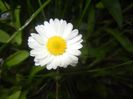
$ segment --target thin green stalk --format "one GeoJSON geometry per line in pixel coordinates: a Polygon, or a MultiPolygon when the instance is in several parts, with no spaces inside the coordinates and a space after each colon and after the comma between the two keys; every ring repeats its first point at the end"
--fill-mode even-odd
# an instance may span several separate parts
{"type": "Polygon", "coordinates": [[[78,22],[78,27],[79,27],[85,14],[90,4],[91,0],[87,0],[87,1],[86,5],[84,9],[78,22]]]}
{"type": "Polygon", "coordinates": [[[118,68],[122,66],[126,66],[125,65],[133,63],[133,60],[129,60],[131,61],[124,62],[124,63],[113,66],[111,66],[104,68],[97,69],[91,70],[88,71],[90,72],[95,72],[103,70],[107,70],[111,69],[118,68]]]}
{"type": "MultiPolygon", "coordinates": [[[[35,75],[33,79],[36,78],[43,78],[52,77],[56,77],[56,81],[59,81],[58,82],[58,85],[57,82],[55,83],[57,84],[56,88],[57,88],[58,89],[57,87],[60,87],[59,86],[60,75],[61,76],[74,75],[82,74],[89,73],[97,72],[101,71],[105,70],[104,71],[117,68],[125,66],[127,66],[127,64],[132,64],[133,62],[133,60],[129,60],[131,61],[124,62],[124,63],[113,66],[109,66],[105,68],[91,69],[92,70],[88,69],[90,70],[76,71],[72,72],[62,73],[59,74],[59,70],[58,72],[51,72],[44,75],[45,74],[41,75],[35,75]]],[[[29,79],[27,76],[25,79],[29,79]]],[[[57,91],[56,94],[57,95],[58,95],[57,92],[59,91],[55,90],[57,91]]]]}
{"type": "Polygon", "coordinates": [[[127,11],[132,9],[133,8],[133,4],[132,2],[129,6],[128,4],[128,8],[127,6],[123,11],[123,13],[126,13],[127,11]]]}
{"type": "Polygon", "coordinates": [[[33,13],[31,17],[26,21],[24,25],[17,30],[7,41],[7,42],[0,47],[0,54],[8,44],[9,43],[11,42],[18,33],[20,33],[20,31],[21,31],[26,27],[27,27],[32,20],[46,7],[46,4],[47,6],[50,2],[50,0],[48,0],[34,13],[33,13]]]}
{"type": "Polygon", "coordinates": [[[110,66],[105,68],[101,68],[89,70],[83,71],[72,72],[66,73],[61,73],[62,76],[70,75],[74,75],[88,73],[97,72],[101,71],[105,70],[103,71],[108,70],[118,68],[126,65],[129,64],[133,63],[133,60],[129,60],[131,61],[124,62],[124,63],[113,66],[110,66]]]}
{"type": "MultiPolygon", "coordinates": [[[[39,6],[42,6],[42,4],[41,0],[38,0],[39,6]]],[[[42,10],[42,14],[44,18],[45,16],[45,14],[42,10]]]]}
{"type": "Polygon", "coordinates": [[[62,16],[64,19],[68,6],[68,2],[67,1],[63,1],[65,2],[64,8],[62,12],[62,16]]]}
{"type": "Polygon", "coordinates": [[[56,73],[57,71],[56,80],[56,98],[54,99],[59,99],[59,78],[60,80],[59,73],[59,69],[57,69],[56,73]]]}
{"type": "MultiPolygon", "coordinates": [[[[89,71],[87,67],[86,69],[88,70],[78,71],[63,73],[58,74],[60,73],[58,72],[51,72],[44,75],[45,74],[41,75],[36,75],[32,78],[34,79],[35,78],[43,78],[52,77],[56,77],[56,96],[57,98],[57,95],[60,95],[58,94],[57,93],[58,93],[57,88],[59,91],[59,82],[60,76],[76,75],[88,73],[90,73],[102,71],[104,70],[104,71],[117,68],[125,66],[127,66],[127,64],[132,64],[133,62],[133,60],[129,60],[131,61],[124,62],[124,63],[113,66],[109,66],[105,68],[92,69],[90,70],[89,68],[89,71]]],[[[25,77],[25,79],[30,79],[27,77],[25,77]]]]}
{"type": "Polygon", "coordinates": [[[59,99],[59,82],[60,81],[56,80],[56,99],[59,99]]]}
{"type": "Polygon", "coordinates": [[[55,0],[55,17],[59,17],[61,13],[61,0],[55,0]]]}
{"type": "Polygon", "coordinates": [[[33,6],[32,8],[31,0],[27,0],[27,6],[29,10],[27,10],[29,15],[31,15],[34,11],[33,6]]]}

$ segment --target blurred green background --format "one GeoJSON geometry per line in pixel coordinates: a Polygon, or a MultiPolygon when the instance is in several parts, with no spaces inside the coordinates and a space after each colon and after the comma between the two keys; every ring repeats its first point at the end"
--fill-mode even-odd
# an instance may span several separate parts
{"type": "Polygon", "coordinates": [[[0,99],[133,99],[133,34],[133,0],[0,0],[0,99]],[[74,25],[74,28],[77,28],[83,36],[84,41],[83,43],[82,54],[79,58],[79,62],[76,67],[60,68],[58,70],[52,70],[48,71],[45,67],[38,67],[34,66],[33,58],[29,56],[29,50],[27,43],[27,39],[31,32],[35,32],[34,27],[39,24],[42,24],[46,19],[47,21],[51,18],[57,18],[66,20],[74,25]]]}

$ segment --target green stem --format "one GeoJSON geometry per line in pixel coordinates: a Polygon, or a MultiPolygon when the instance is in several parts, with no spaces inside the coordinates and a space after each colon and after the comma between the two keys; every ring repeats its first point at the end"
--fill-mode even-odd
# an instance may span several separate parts
{"type": "Polygon", "coordinates": [[[56,99],[59,99],[59,83],[57,79],[56,82],[56,99]]]}
{"type": "Polygon", "coordinates": [[[59,99],[59,81],[60,77],[59,73],[59,69],[57,69],[56,74],[57,72],[56,79],[56,99],[59,99]]]}
{"type": "MultiPolygon", "coordinates": [[[[41,0],[38,0],[39,5],[42,6],[42,4],[41,0]]],[[[43,11],[42,10],[42,14],[45,19],[45,15],[43,11]]]]}
{"type": "Polygon", "coordinates": [[[85,14],[90,4],[91,0],[88,0],[84,9],[78,22],[78,27],[79,27],[85,14]]]}

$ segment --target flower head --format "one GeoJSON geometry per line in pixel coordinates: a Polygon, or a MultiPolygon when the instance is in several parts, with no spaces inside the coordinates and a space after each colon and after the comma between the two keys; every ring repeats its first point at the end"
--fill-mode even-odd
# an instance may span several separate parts
{"type": "Polygon", "coordinates": [[[73,30],[73,26],[71,23],[67,23],[65,20],[53,19],[55,20],[51,19],[50,20],[49,22],[45,21],[43,25],[39,25],[35,27],[37,33],[31,33],[31,35],[28,39],[28,44],[31,49],[30,54],[30,55],[34,57],[35,65],[39,65],[42,66],[46,65],[46,67],[49,71],[51,69],[55,69],[58,67],[66,67],[69,65],[75,66],[78,62],[78,56],[81,54],[80,49],[82,46],[81,42],[83,41],[82,36],[81,34],[78,34],[78,30],[76,29],[73,30]]]}

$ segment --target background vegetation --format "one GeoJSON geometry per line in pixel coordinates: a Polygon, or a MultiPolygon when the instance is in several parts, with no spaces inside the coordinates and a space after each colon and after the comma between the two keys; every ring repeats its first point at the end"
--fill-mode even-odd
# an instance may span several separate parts
{"type": "Polygon", "coordinates": [[[133,58],[133,4],[132,0],[0,0],[0,99],[133,99],[133,58]],[[74,24],[74,28],[78,28],[83,36],[84,41],[83,43],[82,54],[80,57],[78,65],[75,67],[69,67],[65,69],[61,68],[58,69],[59,73],[55,70],[46,71],[45,67],[38,67],[34,66],[33,58],[29,56],[29,49],[27,45],[27,39],[31,32],[35,32],[34,27],[39,24],[42,24],[44,20],[48,20],[51,18],[55,18],[64,19],[74,24]]]}

